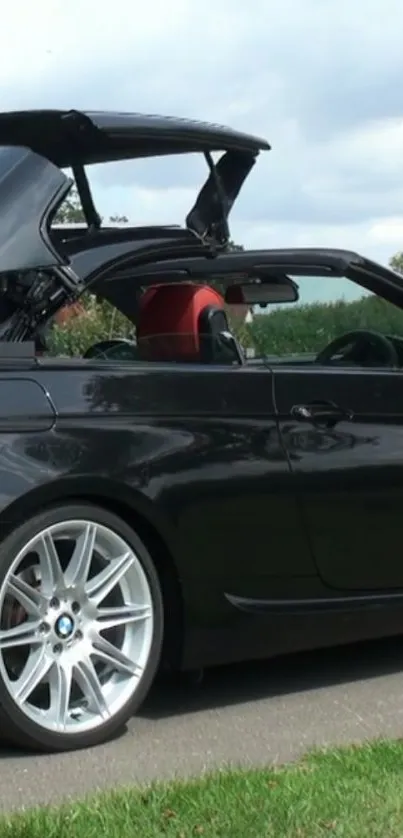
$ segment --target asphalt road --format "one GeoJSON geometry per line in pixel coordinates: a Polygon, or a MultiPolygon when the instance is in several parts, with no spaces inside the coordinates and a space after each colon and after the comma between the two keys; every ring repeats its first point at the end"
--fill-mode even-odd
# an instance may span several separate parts
{"type": "Polygon", "coordinates": [[[127,732],[105,746],[68,755],[36,756],[0,750],[0,809],[6,810],[46,803],[54,803],[68,797],[77,797],[94,790],[176,776],[188,776],[225,764],[259,765],[286,761],[297,757],[311,747],[360,741],[385,736],[400,737],[403,733],[403,640],[393,640],[336,650],[279,659],[268,663],[238,666],[208,672],[201,688],[191,688],[176,681],[162,682],[155,687],[140,715],[131,723],[127,732]]]}

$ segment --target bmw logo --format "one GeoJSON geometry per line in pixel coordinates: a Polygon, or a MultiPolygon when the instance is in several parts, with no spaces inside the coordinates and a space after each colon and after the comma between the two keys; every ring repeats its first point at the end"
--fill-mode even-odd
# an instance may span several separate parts
{"type": "Polygon", "coordinates": [[[62,614],[58,619],[55,627],[57,635],[62,639],[68,639],[74,631],[74,623],[71,617],[67,614],[62,614]]]}

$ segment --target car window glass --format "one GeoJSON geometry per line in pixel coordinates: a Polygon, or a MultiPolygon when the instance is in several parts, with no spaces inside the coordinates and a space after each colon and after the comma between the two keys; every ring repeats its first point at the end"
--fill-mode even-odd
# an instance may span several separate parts
{"type": "Polygon", "coordinates": [[[293,277],[299,288],[299,298],[298,302],[269,306],[263,311],[258,306],[254,309],[252,323],[236,324],[239,338],[251,357],[271,357],[274,361],[292,355],[315,355],[336,338],[350,331],[361,329],[368,329],[386,334],[399,335],[403,338],[403,311],[365,290],[346,278],[330,277],[293,277]]]}
{"type": "MultiPolygon", "coordinates": [[[[350,280],[330,277],[293,277],[299,288],[299,302],[269,306],[263,310],[257,306],[252,310],[244,306],[225,306],[232,332],[238,340],[248,360],[269,358],[274,362],[295,355],[311,358],[336,338],[350,331],[358,329],[368,329],[387,335],[400,335],[403,339],[403,312],[391,304],[362,289],[350,280]]],[[[136,327],[108,303],[87,295],[84,299],[85,314],[73,318],[61,327],[54,326],[49,329],[46,338],[47,350],[50,355],[65,356],[86,356],[90,352],[94,358],[122,363],[132,363],[141,359],[136,344],[136,327]]],[[[226,347],[221,359],[217,355],[214,363],[228,363],[226,347]]],[[[159,361],[157,352],[150,352],[149,361],[159,361]]]]}

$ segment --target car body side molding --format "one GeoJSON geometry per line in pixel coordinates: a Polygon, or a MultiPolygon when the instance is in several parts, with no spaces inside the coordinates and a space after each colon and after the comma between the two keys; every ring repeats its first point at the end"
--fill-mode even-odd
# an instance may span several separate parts
{"type": "Polygon", "coordinates": [[[226,593],[225,596],[228,602],[239,610],[249,613],[262,614],[285,614],[302,615],[315,614],[319,612],[339,612],[343,613],[354,612],[358,610],[369,611],[389,608],[395,606],[403,605],[403,591],[397,593],[353,595],[311,598],[289,599],[256,599],[239,597],[226,593]]]}

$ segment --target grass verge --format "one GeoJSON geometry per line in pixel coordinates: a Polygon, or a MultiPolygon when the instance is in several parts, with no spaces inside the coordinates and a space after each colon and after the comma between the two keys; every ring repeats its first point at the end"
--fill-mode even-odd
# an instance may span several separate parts
{"type": "Polygon", "coordinates": [[[193,838],[198,835],[207,838],[315,838],[319,836],[342,836],[348,838],[400,838],[403,834],[403,743],[377,742],[363,746],[311,754],[298,763],[275,770],[253,770],[242,772],[219,772],[194,781],[155,785],[145,790],[135,789],[97,795],[85,801],[55,809],[43,808],[0,819],[0,838],[133,838],[193,838]]]}

